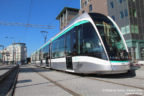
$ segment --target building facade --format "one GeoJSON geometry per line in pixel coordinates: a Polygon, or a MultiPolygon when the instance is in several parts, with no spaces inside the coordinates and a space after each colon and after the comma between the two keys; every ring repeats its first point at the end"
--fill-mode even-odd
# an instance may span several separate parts
{"type": "Polygon", "coordinates": [[[64,7],[64,8],[56,18],[56,19],[60,21],[60,30],[64,29],[77,14],[78,16],[79,10],[79,9],[74,8],[64,7]]]}
{"type": "Polygon", "coordinates": [[[144,10],[143,12],[144,6],[144,0],[108,0],[108,12],[109,16],[110,16],[116,21],[120,28],[122,33],[124,36],[128,47],[132,57],[133,57],[133,60],[144,60],[144,17],[144,10]]]}
{"type": "Polygon", "coordinates": [[[81,8],[79,12],[79,14],[81,14],[85,12],[90,13],[91,12],[95,12],[102,13],[106,15],[108,15],[108,11],[107,0],[80,0],[80,5],[81,3],[80,8],[81,8]]]}
{"type": "Polygon", "coordinates": [[[92,12],[96,12],[111,16],[116,23],[117,23],[121,30],[122,34],[123,34],[127,44],[128,48],[133,60],[144,60],[144,17],[144,10],[143,12],[144,6],[144,0],[81,0],[81,8],[79,13],[82,14],[84,12],[88,12],[88,13],[92,12]]]}
{"type": "Polygon", "coordinates": [[[2,55],[3,61],[4,62],[10,64],[14,64],[12,63],[19,64],[24,64],[26,61],[27,55],[27,51],[26,44],[24,43],[13,43],[13,44],[8,46],[8,47],[1,51],[1,52],[3,56],[2,55]]]}
{"type": "Polygon", "coordinates": [[[2,54],[0,52],[0,65],[2,62],[2,54]]]}

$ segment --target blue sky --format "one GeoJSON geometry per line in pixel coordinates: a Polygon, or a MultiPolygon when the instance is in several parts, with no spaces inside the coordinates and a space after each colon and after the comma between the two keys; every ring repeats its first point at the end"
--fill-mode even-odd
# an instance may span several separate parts
{"type": "MultiPolygon", "coordinates": [[[[20,26],[10,26],[0,25],[0,45],[4,45],[5,47],[9,45],[14,42],[22,42],[26,43],[28,52],[28,56],[37,49],[41,47],[39,46],[42,46],[44,42],[42,34],[41,35],[40,31],[48,31],[48,35],[47,40],[49,39],[59,32],[59,21],[56,20],[56,16],[60,13],[63,8],[66,7],[80,8],[80,0],[32,0],[32,6],[31,15],[29,19],[29,23],[31,24],[50,25],[55,26],[55,29],[48,29],[32,28],[28,28],[20,26]]],[[[0,22],[11,23],[27,23],[29,15],[29,12],[30,0],[0,0],[0,22]]]]}

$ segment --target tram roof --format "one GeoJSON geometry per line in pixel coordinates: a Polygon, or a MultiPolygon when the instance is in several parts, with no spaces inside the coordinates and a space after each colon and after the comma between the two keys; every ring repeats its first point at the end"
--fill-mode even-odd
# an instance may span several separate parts
{"type": "MultiPolygon", "coordinates": [[[[85,12],[85,13],[77,17],[78,17],[71,21],[66,27],[57,34],[45,43],[45,44],[41,46],[39,49],[32,53],[35,54],[37,51],[41,50],[43,48],[52,42],[52,41],[56,40],[58,37],[62,36],[64,34],[70,30],[74,27],[78,25],[88,22],[87,20],[82,20],[82,21],[78,22],[76,24],[74,24],[77,20],[89,17],[91,18],[91,16],[90,15],[91,13],[89,14],[85,12]]],[[[102,16],[102,15],[104,16],[103,14],[96,13],[100,16],[102,16]]],[[[67,9],[68,7],[66,7],[67,9]]],[[[62,9],[65,10],[65,9],[62,9]]],[[[92,13],[93,14],[93,13],[92,13]]]]}

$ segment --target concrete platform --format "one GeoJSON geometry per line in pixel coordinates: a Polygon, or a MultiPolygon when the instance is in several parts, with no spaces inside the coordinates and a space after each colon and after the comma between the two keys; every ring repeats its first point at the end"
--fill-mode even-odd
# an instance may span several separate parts
{"type": "Polygon", "coordinates": [[[2,77],[3,79],[3,77],[6,73],[10,71],[10,69],[11,69],[15,66],[11,65],[2,65],[4,66],[0,66],[0,81],[2,77]]]}
{"type": "MultiPolygon", "coordinates": [[[[37,70],[38,73],[42,74],[47,77],[50,78],[56,82],[77,93],[81,95],[79,96],[130,96],[130,94],[137,94],[141,96],[143,96],[144,94],[144,83],[143,79],[137,79],[134,77],[113,77],[115,78],[107,77],[100,77],[96,75],[92,76],[81,76],[73,74],[65,73],[64,72],[47,69],[39,68],[32,66],[23,66],[25,67],[21,67],[21,70],[18,78],[18,82],[16,86],[15,96],[71,96],[71,94],[70,94],[58,86],[57,86],[39,75],[36,73],[32,71],[32,69],[37,70]],[[96,79],[101,79],[99,80],[94,80],[96,79]],[[115,83],[110,83],[110,82],[114,82],[115,83]],[[125,85],[129,85],[130,86],[125,86],[125,85]],[[92,78],[94,79],[90,79],[90,77],[92,78]],[[109,82],[104,82],[107,81],[109,82]]],[[[144,72],[143,70],[141,74],[140,72],[137,77],[141,77],[144,72]]]]}
{"type": "MultiPolygon", "coordinates": [[[[39,75],[30,68],[28,67],[21,67],[20,70],[17,83],[16,86],[16,88],[14,96],[71,96],[71,94],[70,94],[57,86],[52,83],[39,75]]],[[[41,71],[44,72],[48,72],[46,71],[41,71]]]]}

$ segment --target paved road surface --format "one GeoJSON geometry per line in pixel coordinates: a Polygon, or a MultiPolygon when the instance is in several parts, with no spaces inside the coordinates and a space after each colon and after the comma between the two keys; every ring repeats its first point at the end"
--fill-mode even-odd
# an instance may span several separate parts
{"type": "Polygon", "coordinates": [[[15,95],[16,96],[73,96],[71,95],[76,96],[135,96],[139,95],[140,96],[144,96],[144,70],[142,69],[138,70],[136,76],[111,76],[107,76],[87,75],[85,76],[73,74],[57,71],[48,69],[38,68],[33,66],[27,65],[25,66],[21,66],[20,73],[19,72],[18,82],[16,86],[15,95]],[[131,95],[133,94],[138,94],[136,95],[131,95]]]}

